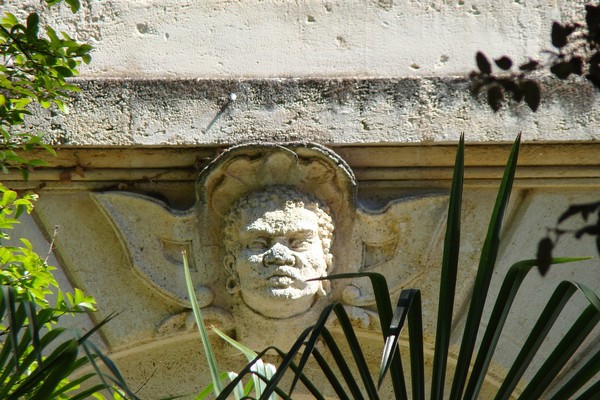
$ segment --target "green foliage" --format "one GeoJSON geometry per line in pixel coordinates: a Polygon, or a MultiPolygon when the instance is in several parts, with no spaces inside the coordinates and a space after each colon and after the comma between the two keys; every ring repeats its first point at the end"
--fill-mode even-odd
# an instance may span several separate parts
{"type": "Polygon", "coordinates": [[[108,391],[115,398],[136,398],[128,389],[114,364],[91,343],[87,341],[90,335],[102,326],[104,321],[80,339],[63,329],[52,326],[65,314],[93,311],[95,300],[78,289],[71,293],[62,292],[52,272],[55,268],[51,266],[34,251],[27,239],[20,238],[22,246],[12,246],[8,244],[11,238],[11,232],[19,222],[19,216],[32,211],[37,196],[30,194],[20,197],[14,192],[0,184],[0,338],[2,346],[0,350],[0,398],[5,399],[80,399],[89,397],[104,398],[99,391],[108,391]],[[85,374],[69,382],[68,377],[74,372],[90,362],[94,372],[85,374]],[[100,359],[110,373],[103,372],[98,366],[96,359],[100,359]],[[100,379],[85,389],[79,389],[82,383],[100,379]],[[52,294],[55,298],[55,304],[51,306],[49,298],[52,294]],[[84,349],[85,355],[79,356],[80,347],[84,349]]]}
{"type": "MultiPolygon", "coordinates": [[[[323,398],[322,389],[317,388],[301,373],[311,356],[321,369],[325,380],[340,399],[361,398],[378,399],[380,385],[389,373],[396,399],[408,399],[407,381],[410,380],[412,399],[422,399],[426,397],[421,298],[419,289],[406,289],[401,291],[396,308],[392,308],[389,292],[384,277],[373,273],[331,275],[325,279],[369,278],[372,285],[383,332],[384,347],[378,380],[373,379],[353,326],[343,306],[337,302],[326,307],[315,325],[306,329],[287,353],[280,352],[283,360],[268,383],[260,398],[265,398],[275,392],[291,397],[298,382],[302,382],[314,398],[323,398]],[[326,327],[326,322],[332,314],[336,315],[351,354],[341,353],[339,345],[326,327]],[[405,322],[408,322],[410,365],[410,377],[405,370],[398,346],[398,341],[405,322]],[[282,378],[291,368],[294,378],[292,384],[285,392],[279,387],[282,378]],[[318,338],[324,342],[335,363],[330,365],[316,345],[318,338]],[[350,365],[356,366],[356,372],[351,371],[350,365]]],[[[500,245],[500,235],[503,219],[509,200],[517,162],[519,143],[518,138],[512,149],[498,193],[484,243],[471,297],[457,362],[451,382],[450,398],[456,400],[478,398],[505,323],[522,282],[532,269],[540,266],[537,260],[523,260],[512,265],[505,276],[498,295],[491,299],[488,292],[500,245]],[[493,304],[492,312],[484,327],[481,323],[485,302],[493,304]],[[484,333],[478,346],[476,339],[480,330],[484,333]]],[[[559,283],[544,308],[499,388],[496,399],[509,399],[522,379],[523,375],[572,297],[577,294],[588,304],[556,345],[528,383],[519,398],[525,400],[540,398],[555,379],[564,365],[575,353],[600,320],[600,298],[584,284],[568,281],[559,283]]],[[[464,143],[461,137],[450,195],[447,232],[445,239],[433,366],[431,370],[431,389],[429,395],[432,400],[443,400],[446,383],[449,348],[460,244],[460,215],[464,168],[464,143]]],[[[568,381],[559,383],[559,388],[552,398],[556,400],[569,398],[586,399],[597,398],[600,391],[597,375],[600,371],[600,351],[579,367],[568,381]],[[591,385],[586,390],[581,389],[591,381],[591,385]]],[[[224,400],[251,369],[251,362],[216,398],[224,400]]],[[[578,261],[584,258],[549,258],[549,264],[560,264],[578,261]]],[[[579,209],[570,212],[576,215],[579,209]]]]}
{"type": "MultiPolygon", "coordinates": [[[[211,384],[205,387],[194,399],[201,400],[208,398],[212,391],[216,397],[223,391],[223,383],[227,380],[231,381],[239,375],[233,372],[219,373],[217,364],[199,306],[196,298],[187,258],[185,252],[182,253],[186,286],[188,295],[191,300],[192,309],[203,347],[209,369],[211,373],[211,384]]],[[[261,397],[266,387],[265,382],[269,380],[275,372],[275,367],[269,363],[265,363],[261,360],[259,355],[247,347],[231,338],[216,328],[211,329],[224,340],[245,355],[249,362],[251,362],[250,372],[253,374],[247,385],[243,386],[242,382],[238,382],[233,389],[234,399],[239,400],[248,396],[254,392],[255,396],[261,397]]],[[[277,395],[273,394],[268,397],[269,400],[275,400],[279,398],[277,395]]]]}
{"type": "MultiPolygon", "coordinates": [[[[47,109],[54,105],[64,112],[68,112],[67,100],[70,93],[80,91],[78,87],[67,82],[68,78],[78,75],[78,68],[82,62],[89,63],[91,59],[91,45],[78,43],[66,33],[58,32],[48,26],[42,28],[39,15],[35,12],[28,15],[25,22],[21,21],[14,15],[6,12],[0,22],[0,166],[5,173],[11,167],[21,168],[26,175],[28,168],[34,167],[40,164],[40,160],[28,160],[20,153],[40,146],[53,153],[51,147],[43,143],[40,134],[33,134],[19,131],[18,126],[22,124],[26,115],[30,114],[29,108],[32,103],[37,103],[47,109]]],[[[79,7],[79,1],[67,0],[74,13],[79,7]]],[[[61,0],[46,0],[47,5],[59,4],[61,0]]]]}
{"type": "Polygon", "coordinates": [[[498,111],[507,100],[511,100],[517,103],[524,101],[532,111],[536,111],[540,105],[541,95],[541,88],[535,77],[537,72],[546,70],[555,77],[562,80],[568,79],[573,75],[583,77],[600,90],[600,5],[587,4],[585,8],[585,23],[577,21],[563,22],[553,21],[550,38],[553,48],[545,51],[549,58],[545,61],[530,59],[513,70],[513,60],[506,55],[492,61],[499,70],[493,73],[492,64],[483,52],[476,53],[476,63],[479,70],[471,72],[472,89],[475,96],[485,91],[487,103],[494,111],[498,111]]]}
{"type": "Polygon", "coordinates": [[[81,290],[75,289],[73,294],[60,291],[57,282],[51,272],[56,269],[51,266],[34,251],[30,242],[26,239],[20,238],[22,246],[12,246],[7,244],[11,237],[10,232],[19,223],[18,218],[23,212],[30,213],[37,198],[36,194],[27,194],[21,198],[13,191],[0,184],[0,285],[10,286],[14,288],[17,297],[27,300],[31,300],[41,307],[49,308],[50,306],[47,296],[54,293],[57,298],[53,309],[58,313],[68,313],[93,311],[95,302],[91,296],[85,296],[81,290]]]}
{"type": "MultiPolygon", "coordinates": [[[[19,216],[32,211],[37,195],[29,194],[19,197],[16,192],[0,186],[0,399],[82,399],[92,397],[103,400],[102,391],[117,399],[137,398],[127,387],[117,367],[87,338],[109,320],[103,321],[81,338],[53,326],[62,315],[94,310],[95,300],[78,289],[71,293],[63,293],[51,272],[55,269],[34,251],[30,242],[22,237],[19,245],[12,245],[10,232],[18,222],[19,216]],[[70,380],[70,376],[85,365],[90,365],[89,372],[70,380]],[[55,296],[55,305],[50,304],[49,295],[55,296]]],[[[68,110],[66,102],[70,94],[80,89],[69,83],[68,78],[78,75],[78,68],[82,62],[89,63],[91,46],[78,43],[65,33],[41,25],[39,14],[29,13],[24,22],[11,13],[4,13],[0,23],[0,167],[5,174],[11,168],[20,168],[26,179],[30,169],[43,163],[38,160],[27,159],[25,152],[40,147],[54,154],[53,149],[42,142],[42,135],[18,131],[34,103],[46,108],[54,106],[67,114],[68,110]]],[[[65,0],[74,13],[80,8],[79,0],[65,0]]],[[[49,7],[63,0],[45,0],[49,7]]]]}
{"type": "Polygon", "coordinates": [[[129,390],[113,364],[87,339],[109,320],[104,321],[82,337],[77,337],[64,328],[45,329],[56,317],[56,311],[49,308],[38,308],[34,302],[18,294],[15,288],[8,286],[0,286],[0,335],[3,339],[0,355],[0,398],[11,400],[26,398],[33,400],[58,399],[84,399],[92,396],[98,399],[103,399],[102,390],[114,394],[113,398],[137,398],[129,390]],[[91,363],[94,371],[79,376],[71,381],[67,380],[75,371],[91,363]],[[98,367],[97,358],[103,362],[108,372],[101,371],[98,367]],[[79,355],[81,347],[85,354],[79,355]],[[88,386],[82,388],[82,383],[88,386]]]}

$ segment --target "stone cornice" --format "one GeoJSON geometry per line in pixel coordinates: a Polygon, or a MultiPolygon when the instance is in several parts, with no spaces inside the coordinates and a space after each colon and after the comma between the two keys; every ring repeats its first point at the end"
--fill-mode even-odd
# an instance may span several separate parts
{"type": "Polygon", "coordinates": [[[521,131],[525,141],[587,141],[600,139],[600,107],[595,90],[585,82],[565,82],[549,79],[544,83],[541,108],[534,114],[524,105],[511,105],[494,114],[486,104],[470,97],[469,82],[463,78],[333,79],[282,79],[78,79],[74,81],[83,91],[75,97],[69,116],[40,109],[30,121],[29,130],[47,132],[49,142],[58,145],[120,146],[142,146],[235,144],[246,141],[310,141],[319,143],[352,145],[370,143],[397,145],[409,143],[422,144],[455,142],[463,132],[468,142],[510,142],[521,131]]]}

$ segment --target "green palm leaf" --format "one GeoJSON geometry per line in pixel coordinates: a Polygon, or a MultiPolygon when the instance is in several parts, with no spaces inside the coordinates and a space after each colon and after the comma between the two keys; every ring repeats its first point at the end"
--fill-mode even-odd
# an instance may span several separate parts
{"type": "MultiPolygon", "coordinates": [[[[496,298],[494,307],[481,343],[479,349],[465,393],[464,399],[477,399],[488,369],[505,322],[521,284],[531,269],[538,265],[537,260],[533,259],[518,262],[512,265],[506,275],[499,292],[496,298]]],[[[586,258],[556,258],[551,260],[551,264],[557,264],[568,263],[588,259],[586,258]]]]}
{"type": "Polygon", "coordinates": [[[520,134],[512,147],[500,186],[481,254],[480,261],[476,276],[461,344],[451,390],[450,399],[461,399],[467,377],[472,356],[489,287],[500,245],[500,234],[504,215],[507,209],[515,174],[520,142],[520,134]]]}
{"type": "Polygon", "coordinates": [[[443,395],[450,338],[456,283],[460,245],[461,210],[464,174],[464,135],[461,136],[457,151],[451,188],[442,262],[442,269],[440,283],[440,289],[438,301],[438,313],[432,377],[431,400],[443,400],[443,395]]]}

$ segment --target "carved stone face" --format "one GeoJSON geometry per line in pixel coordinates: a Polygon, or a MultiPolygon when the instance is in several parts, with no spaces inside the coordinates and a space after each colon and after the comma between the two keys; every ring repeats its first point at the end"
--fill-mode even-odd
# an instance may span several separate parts
{"type": "Polygon", "coordinates": [[[235,251],[230,251],[233,257],[231,268],[237,277],[241,298],[247,306],[266,317],[277,318],[288,318],[305,312],[313,305],[318,295],[325,295],[322,281],[305,282],[307,280],[327,275],[330,257],[325,251],[320,233],[322,222],[316,212],[303,207],[301,202],[288,201],[286,206],[278,206],[271,202],[255,208],[244,208],[237,211],[236,232],[232,232],[236,242],[235,251]]]}

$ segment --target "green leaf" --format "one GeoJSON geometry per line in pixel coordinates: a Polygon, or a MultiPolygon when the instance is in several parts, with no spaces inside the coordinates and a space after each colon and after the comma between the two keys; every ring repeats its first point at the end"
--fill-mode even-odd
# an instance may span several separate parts
{"type": "MultiPolygon", "coordinates": [[[[335,372],[331,369],[328,362],[317,349],[313,349],[313,355],[319,366],[323,372],[326,380],[331,385],[335,392],[338,399],[343,400],[350,400],[350,398],[346,392],[345,389],[337,377],[335,372]]],[[[338,368],[346,379],[347,382],[355,383],[350,370],[344,360],[344,357],[330,333],[327,340],[326,338],[325,343],[333,343],[328,348],[337,364],[338,368]],[[341,368],[342,364],[345,368],[341,368]]],[[[356,393],[360,396],[360,390],[357,386],[347,385],[353,388],[356,393]]],[[[325,337],[328,332],[324,331],[323,337],[325,337]]]]}
{"type": "Polygon", "coordinates": [[[80,339],[78,342],[85,350],[87,358],[92,365],[98,376],[104,385],[105,388],[111,388],[112,385],[108,384],[107,380],[111,382],[124,392],[125,395],[131,400],[140,400],[128,387],[125,381],[117,367],[112,360],[102,353],[93,342],[80,339]],[[111,372],[112,376],[103,373],[98,366],[95,360],[98,357],[104,364],[107,369],[111,372]],[[93,350],[94,354],[90,354],[93,350]]]}
{"type": "MultiPolygon", "coordinates": [[[[255,374],[252,370],[253,364],[266,354],[268,351],[273,350],[277,351],[282,358],[286,355],[282,351],[273,347],[270,347],[258,353],[257,358],[251,362],[247,364],[239,374],[224,388],[216,399],[217,400],[225,400],[231,398],[229,397],[236,389],[237,385],[241,382],[243,377],[250,373],[255,374]]],[[[307,328],[296,342],[294,346],[301,347],[303,343],[300,341],[305,338],[309,331],[307,328]]],[[[278,387],[274,390],[279,394],[285,398],[289,398],[278,387]]]]}
{"type": "Polygon", "coordinates": [[[445,382],[448,351],[449,347],[456,283],[460,245],[461,212],[464,174],[464,135],[461,135],[456,156],[449,201],[446,234],[445,234],[441,273],[435,348],[433,364],[431,398],[433,400],[442,400],[445,382]]]}
{"type": "Polygon", "coordinates": [[[77,92],[81,92],[81,88],[77,86],[69,84],[66,84],[61,86],[61,89],[67,91],[77,92]]]}
{"type": "Polygon", "coordinates": [[[27,18],[27,35],[29,40],[32,41],[36,39],[39,31],[39,18],[38,14],[34,12],[34,13],[29,14],[27,18]]]}
{"type": "MultiPolygon", "coordinates": [[[[243,354],[249,362],[253,361],[257,356],[256,352],[237,341],[231,338],[216,328],[212,327],[213,332],[214,332],[224,340],[243,354]]],[[[275,369],[274,365],[263,363],[260,359],[254,364],[253,371],[263,375],[268,379],[271,378],[275,369]]],[[[260,397],[265,386],[262,381],[255,376],[253,376],[254,386],[256,389],[256,395],[260,397]]]]}
{"type": "MultiPolygon", "coordinates": [[[[382,357],[378,382],[378,389],[383,381],[385,374],[392,364],[392,360],[396,357],[400,357],[397,351],[397,345],[404,322],[408,315],[410,352],[411,358],[412,392],[413,399],[424,399],[425,395],[424,384],[425,379],[424,372],[423,335],[422,320],[421,295],[419,290],[415,289],[404,289],[401,292],[395,313],[387,333],[382,357]]],[[[405,389],[396,393],[396,397],[407,398],[403,376],[401,376],[402,384],[399,386],[405,389]]]]}
{"type": "MultiPolygon", "coordinates": [[[[496,299],[492,313],[487,323],[487,327],[479,348],[478,352],[467,387],[465,391],[464,399],[477,399],[485,378],[498,341],[514,300],[521,284],[531,269],[538,265],[537,260],[523,260],[512,265],[506,275],[496,299]]],[[[587,259],[588,258],[555,258],[548,261],[553,265],[575,262],[587,259]]]]}
{"type": "Polygon", "coordinates": [[[80,6],[80,1],[78,0],[66,0],[67,4],[69,4],[73,13],[75,13],[79,10],[80,6]]]}
{"type": "Polygon", "coordinates": [[[542,345],[550,330],[566,305],[574,293],[578,291],[582,293],[591,304],[598,303],[597,297],[593,292],[583,285],[567,281],[563,281],[557,287],[543,310],[507,374],[494,400],[508,399],[521,379],[539,349],[542,345]]]}
{"type": "MultiPolygon", "coordinates": [[[[71,395],[69,396],[69,400],[80,400],[89,399],[91,395],[97,398],[99,397],[95,396],[101,391],[105,389],[104,385],[99,384],[92,387],[86,390],[79,392],[75,395],[71,395]]],[[[95,374],[94,374],[90,374],[88,375],[95,376],[95,374]]],[[[100,397],[98,398],[104,399],[104,397],[100,397]]],[[[55,391],[55,395],[57,394],[55,391]]]]}
{"type": "Polygon", "coordinates": [[[61,354],[54,360],[48,376],[36,392],[31,398],[31,400],[39,400],[52,399],[51,395],[59,384],[72,372],[72,365],[76,362],[78,351],[77,341],[72,340],[67,343],[69,344],[61,354]]]}
{"type": "MultiPolygon", "coordinates": [[[[325,324],[332,311],[334,311],[347,342],[367,394],[370,399],[377,399],[378,397],[376,386],[369,372],[368,366],[351,322],[343,306],[338,303],[334,303],[324,309],[318,321],[315,325],[312,331],[309,339],[306,343],[304,352],[298,366],[301,371],[307,362],[310,354],[314,348],[321,333],[325,328],[325,324]]],[[[281,364],[277,370],[276,376],[270,381],[265,393],[270,394],[269,389],[277,385],[277,378],[283,376],[281,364]]],[[[296,376],[289,392],[294,389],[294,383],[298,380],[296,376]]]]}
{"type": "Polygon", "coordinates": [[[19,22],[15,15],[11,13],[7,12],[4,13],[4,17],[2,20],[2,25],[7,28],[11,28],[13,26],[18,24],[19,22]]]}
{"type": "Polygon", "coordinates": [[[0,206],[4,208],[10,205],[15,201],[17,197],[17,193],[13,191],[9,190],[7,190],[2,194],[2,198],[0,200],[0,206]]]}
{"type": "Polygon", "coordinates": [[[61,77],[70,77],[74,76],[74,73],[72,69],[66,67],[60,66],[55,66],[54,69],[61,77]]]}
{"type": "MultiPolygon", "coordinates": [[[[364,277],[369,278],[375,299],[377,311],[382,328],[382,335],[384,342],[386,339],[386,334],[385,327],[389,327],[393,317],[389,291],[385,277],[381,274],[369,272],[362,272],[360,273],[351,273],[330,275],[326,277],[312,280],[325,280],[354,279],[364,277]]],[[[403,378],[401,361],[398,355],[392,359],[392,366],[390,370],[391,379],[393,384],[395,393],[405,393],[405,387],[403,378]]]]}
{"type": "MultiPolygon", "coordinates": [[[[561,387],[553,396],[550,400],[558,400],[572,398],[578,390],[595,377],[600,371],[600,351],[597,351],[590,360],[583,365],[569,380],[568,382],[561,386],[561,387]]],[[[600,379],[596,384],[597,388],[589,393],[600,394],[600,379]]],[[[580,397],[577,399],[591,398],[591,394],[589,397],[580,397]]],[[[593,387],[589,388],[593,390],[593,387]]]]}
{"type": "Polygon", "coordinates": [[[521,395],[519,399],[531,399],[540,397],[563,367],[591,332],[600,320],[600,300],[590,288],[582,284],[573,283],[585,297],[589,304],[584,311],[580,313],[579,317],[545,361],[536,374],[531,380],[521,395]]]}
{"type": "Polygon", "coordinates": [[[186,285],[192,308],[207,360],[214,388],[215,396],[218,396],[223,389],[220,381],[216,359],[214,356],[208,335],[205,327],[197,300],[190,272],[186,254],[183,251],[182,255],[186,285]]]}
{"type": "Polygon", "coordinates": [[[469,369],[470,364],[489,287],[499,249],[501,229],[504,215],[507,209],[517,164],[518,154],[520,143],[520,134],[514,143],[506,165],[492,214],[481,254],[470,303],[458,358],[451,390],[450,399],[461,399],[469,369]]]}
{"type": "Polygon", "coordinates": [[[238,342],[227,335],[215,327],[211,327],[212,331],[216,333],[220,337],[232,346],[238,350],[246,357],[248,361],[251,361],[257,357],[257,353],[252,350],[246,346],[238,342]]]}

